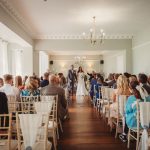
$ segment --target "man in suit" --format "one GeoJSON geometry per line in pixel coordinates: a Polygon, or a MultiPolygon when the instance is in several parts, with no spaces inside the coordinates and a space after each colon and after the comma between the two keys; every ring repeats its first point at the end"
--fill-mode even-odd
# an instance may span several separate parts
{"type": "Polygon", "coordinates": [[[68,85],[69,92],[70,94],[70,91],[73,96],[74,86],[75,82],[77,81],[77,77],[76,72],[74,69],[74,67],[75,66],[71,65],[71,69],[68,70],[67,81],[68,79],[68,85]]]}
{"type": "Polygon", "coordinates": [[[66,117],[68,113],[67,108],[67,103],[65,97],[65,93],[64,89],[58,86],[57,85],[56,81],[57,77],[54,75],[50,75],[49,80],[49,85],[46,86],[41,89],[41,95],[58,95],[58,117],[62,120],[64,120],[66,117]]]}

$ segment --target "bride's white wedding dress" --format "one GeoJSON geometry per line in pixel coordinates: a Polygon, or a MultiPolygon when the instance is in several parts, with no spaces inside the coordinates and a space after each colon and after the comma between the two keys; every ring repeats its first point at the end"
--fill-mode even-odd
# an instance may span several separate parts
{"type": "Polygon", "coordinates": [[[85,76],[83,72],[79,72],[78,75],[78,82],[77,87],[76,96],[83,96],[88,95],[88,93],[85,87],[85,85],[84,76],[85,76]]]}

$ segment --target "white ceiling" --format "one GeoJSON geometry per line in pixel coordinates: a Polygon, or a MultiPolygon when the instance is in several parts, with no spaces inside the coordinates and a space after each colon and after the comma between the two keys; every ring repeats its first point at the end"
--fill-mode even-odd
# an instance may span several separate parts
{"type": "Polygon", "coordinates": [[[20,37],[14,32],[11,30],[6,26],[2,23],[0,21],[0,38],[1,38],[6,41],[10,43],[15,43],[21,45],[23,47],[31,47],[31,45],[29,44],[24,40],[20,37]]]}
{"type": "Polygon", "coordinates": [[[138,32],[144,29],[149,27],[150,23],[150,0],[48,0],[45,3],[44,0],[7,0],[12,7],[17,12],[20,17],[22,22],[30,29],[30,32],[34,38],[37,38],[47,36],[55,36],[74,35],[72,36],[80,35],[84,32],[88,32],[91,26],[93,16],[96,16],[96,24],[98,29],[103,28],[107,35],[116,35],[120,34],[133,35],[138,32]]]}

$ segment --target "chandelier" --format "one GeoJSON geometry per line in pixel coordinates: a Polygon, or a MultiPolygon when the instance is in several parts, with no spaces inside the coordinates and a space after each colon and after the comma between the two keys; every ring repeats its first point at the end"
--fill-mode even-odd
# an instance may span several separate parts
{"type": "MultiPolygon", "coordinates": [[[[100,40],[100,44],[104,43],[105,34],[103,29],[100,29],[99,34],[98,32],[96,36],[96,18],[97,17],[93,16],[93,24],[91,29],[90,30],[90,41],[92,45],[95,45],[96,44],[98,39],[100,40]]],[[[86,33],[84,31],[83,33],[83,37],[85,38],[86,37],[86,33]]]]}
{"type": "Polygon", "coordinates": [[[75,66],[83,66],[86,59],[86,56],[75,56],[74,58],[75,62],[75,66]]]}

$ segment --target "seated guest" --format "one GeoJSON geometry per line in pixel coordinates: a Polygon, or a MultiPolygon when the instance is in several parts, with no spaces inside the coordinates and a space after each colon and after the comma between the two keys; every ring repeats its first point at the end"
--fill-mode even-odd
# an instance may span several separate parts
{"type": "Polygon", "coordinates": [[[150,75],[148,78],[148,86],[150,86],[150,75]]]}
{"type": "Polygon", "coordinates": [[[63,74],[64,73],[58,73],[60,85],[62,87],[66,87],[66,79],[63,74]]]}
{"type": "Polygon", "coordinates": [[[94,87],[95,87],[97,83],[96,75],[95,73],[92,79],[91,78],[91,82],[90,85],[91,83],[90,91],[90,95],[91,99],[93,99],[94,93],[94,87]]]}
{"type": "Polygon", "coordinates": [[[136,113],[137,111],[136,102],[138,98],[140,101],[144,101],[145,100],[150,102],[150,97],[145,89],[141,86],[140,86],[138,81],[132,81],[129,85],[130,89],[132,93],[132,95],[128,97],[128,99],[126,105],[125,111],[126,115],[125,114],[126,118],[126,121],[125,119],[126,123],[125,132],[122,136],[121,139],[126,140],[126,136],[128,132],[128,128],[132,128],[137,127],[137,122],[136,113]]]}
{"type": "Polygon", "coordinates": [[[28,76],[25,76],[23,79],[23,85],[24,87],[28,78],[28,76]]]}
{"type": "Polygon", "coordinates": [[[8,107],[7,100],[8,102],[6,94],[2,92],[0,92],[0,114],[8,114],[8,107]]]}
{"type": "Polygon", "coordinates": [[[135,75],[131,75],[129,78],[129,83],[131,83],[133,81],[137,81],[137,77],[135,75]]]}
{"type": "Polygon", "coordinates": [[[148,85],[148,79],[147,75],[143,74],[139,74],[138,79],[141,86],[147,91],[148,95],[150,95],[150,87],[148,85]]]}
{"type": "Polygon", "coordinates": [[[4,82],[2,78],[0,78],[0,89],[4,84],[4,82]]]}
{"type": "Polygon", "coordinates": [[[20,90],[24,89],[24,86],[22,84],[22,77],[20,76],[16,76],[15,79],[15,87],[19,89],[20,90]]]}
{"type": "Polygon", "coordinates": [[[117,89],[117,80],[119,76],[120,75],[116,73],[115,75],[114,73],[114,79],[115,81],[112,87],[112,88],[117,89]]]}
{"type": "Polygon", "coordinates": [[[29,77],[29,80],[28,78],[27,82],[25,86],[25,89],[21,91],[21,96],[36,96],[40,95],[40,90],[38,88],[39,84],[38,86],[38,80],[33,77],[29,77]]]}
{"type": "Polygon", "coordinates": [[[64,120],[65,116],[66,118],[67,112],[67,105],[65,97],[65,93],[64,89],[60,87],[56,84],[59,84],[55,81],[57,80],[55,75],[50,75],[49,80],[49,85],[47,86],[42,88],[41,91],[41,95],[58,95],[58,115],[61,120],[64,120]]]}
{"type": "Polygon", "coordinates": [[[49,79],[48,81],[49,77],[49,73],[45,72],[47,73],[44,73],[44,75],[43,79],[40,84],[40,87],[44,87],[48,85],[49,83],[49,79]]]}
{"type": "Polygon", "coordinates": [[[128,82],[126,76],[122,75],[121,74],[118,78],[117,83],[117,88],[116,90],[115,88],[112,96],[113,104],[110,105],[110,117],[112,117],[116,118],[117,116],[117,111],[118,107],[117,102],[117,97],[115,96],[120,95],[130,95],[131,94],[129,90],[128,82]]]}
{"type": "Polygon", "coordinates": [[[112,74],[110,73],[108,77],[108,81],[107,82],[109,87],[112,87],[115,82],[116,82],[114,78],[114,74],[112,74]]]}
{"type": "Polygon", "coordinates": [[[4,76],[4,84],[0,89],[0,91],[5,93],[6,95],[10,95],[19,97],[19,93],[20,93],[18,88],[14,87],[13,84],[13,79],[12,75],[8,74],[7,74],[5,75],[4,76]]]}
{"type": "Polygon", "coordinates": [[[104,83],[104,79],[103,76],[99,76],[98,80],[97,78],[96,91],[97,91],[96,94],[96,98],[100,98],[99,97],[101,98],[101,94],[100,96],[99,93],[100,95],[99,90],[101,91],[101,86],[108,86],[108,85],[105,81],[104,83]]]}

